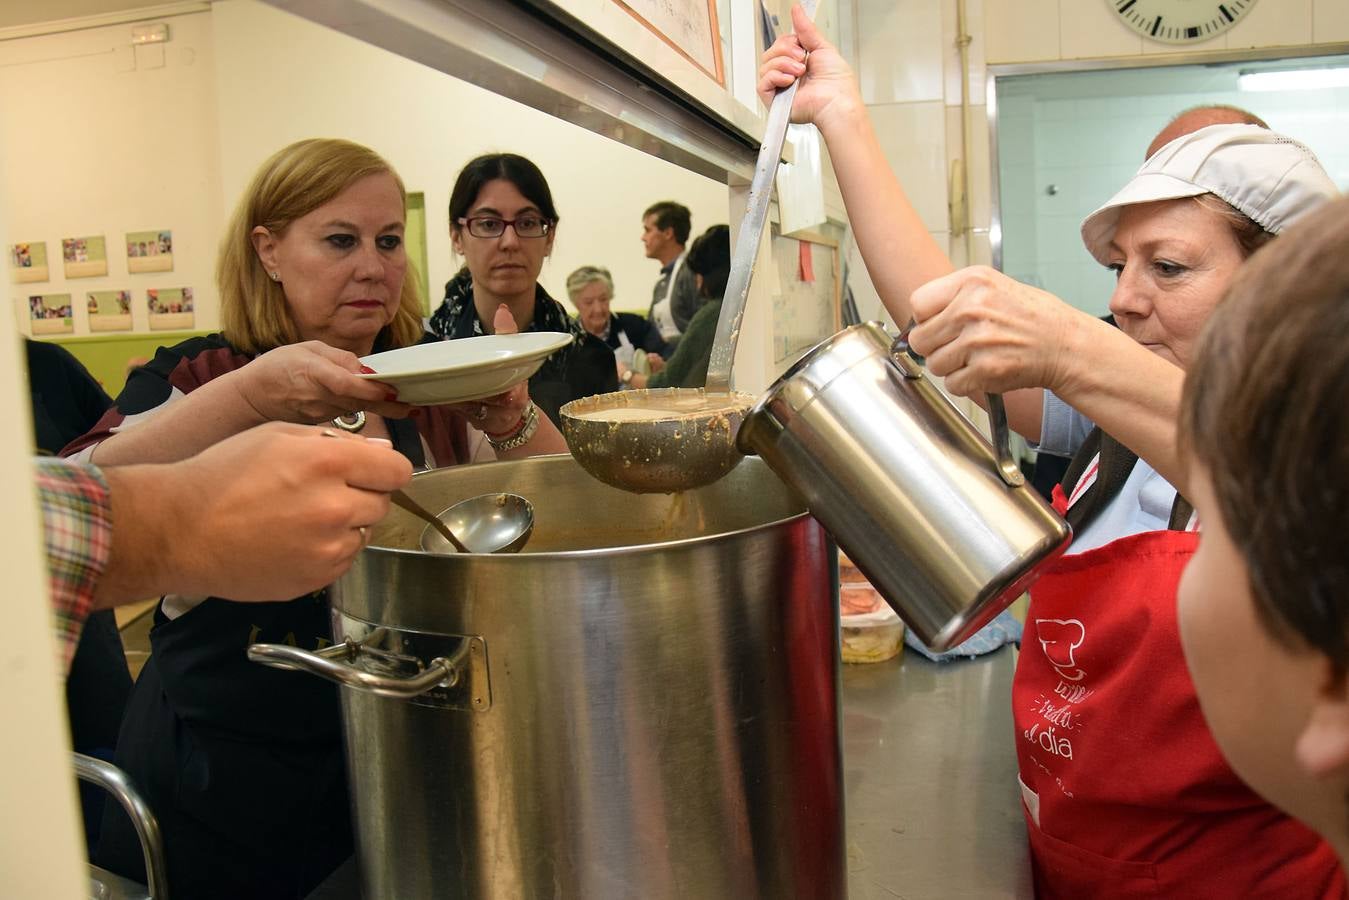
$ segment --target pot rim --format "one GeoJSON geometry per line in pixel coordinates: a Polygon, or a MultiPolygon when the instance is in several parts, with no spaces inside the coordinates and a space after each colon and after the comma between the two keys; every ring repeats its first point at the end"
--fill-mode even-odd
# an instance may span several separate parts
{"type": "Polygon", "coordinates": [[[371,544],[360,550],[361,554],[372,553],[405,556],[441,558],[449,560],[460,558],[473,561],[490,558],[496,560],[587,558],[598,556],[627,555],[649,551],[656,549],[665,550],[732,539],[767,528],[783,526],[812,515],[807,508],[798,513],[734,530],[634,545],[531,552],[526,548],[516,553],[481,553],[477,552],[446,554],[432,553],[424,550],[398,547],[389,547],[371,544]]]}

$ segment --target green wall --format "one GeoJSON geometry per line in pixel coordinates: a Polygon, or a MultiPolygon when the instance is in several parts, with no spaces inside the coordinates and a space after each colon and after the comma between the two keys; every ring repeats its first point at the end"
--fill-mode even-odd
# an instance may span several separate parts
{"type": "Polygon", "coordinates": [[[94,335],[88,336],[68,336],[40,339],[63,345],[94,375],[111,397],[115,398],[124,386],[128,361],[140,357],[151,358],[159,347],[172,346],[190,337],[208,333],[195,331],[165,331],[161,332],[94,335]]]}

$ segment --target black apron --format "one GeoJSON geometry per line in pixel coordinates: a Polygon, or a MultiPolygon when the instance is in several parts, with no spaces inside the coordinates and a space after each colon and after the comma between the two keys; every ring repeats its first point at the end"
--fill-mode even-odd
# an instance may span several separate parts
{"type": "MultiPolygon", "coordinates": [[[[180,898],[304,898],[353,851],[353,845],[337,687],[312,675],[249,663],[245,649],[254,642],[285,643],[313,650],[332,642],[327,590],[282,603],[236,603],[212,597],[171,620],[159,608],[151,635],[152,653],[133,690],[118,741],[116,764],[128,773],[159,820],[164,837],[170,892],[180,898]]],[[[108,870],[145,882],[142,853],[130,821],[118,807],[105,810],[97,863],[108,870]]],[[[393,444],[417,466],[425,464],[419,436],[410,420],[387,420],[393,444]]]]}

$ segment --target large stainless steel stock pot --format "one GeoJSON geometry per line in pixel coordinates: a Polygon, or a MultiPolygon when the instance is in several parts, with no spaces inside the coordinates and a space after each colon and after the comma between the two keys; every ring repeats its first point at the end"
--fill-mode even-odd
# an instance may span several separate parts
{"type": "Polygon", "coordinates": [[[429,555],[414,549],[421,524],[396,508],[372,533],[371,543],[332,591],[335,646],[317,654],[276,645],[254,645],[253,658],[339,680],[365,898],[837,898],[846,894],[839,730],[836,560],[832,544],[802,503],[760,460],[750,459],[713,485],[681,494],[630,494],[594,481],[567,455],[439,470],[417,476],[408,493],[433,510],[474,494],[508,490],[532,500],[537,517],[533,538],[520,555],[429,555]]]}

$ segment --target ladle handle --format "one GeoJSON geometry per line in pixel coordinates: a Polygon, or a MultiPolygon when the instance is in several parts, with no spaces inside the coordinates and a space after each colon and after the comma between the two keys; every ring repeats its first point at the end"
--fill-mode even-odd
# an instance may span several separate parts
{"type": "Polygon", "coordinates": [[[390,496],[393,503],[422,519],[429,524],[451,544],[457,551],[465,553],[471,552],[454,534],[450,528],[440,518],[423,507],[400,489],[395,489],[390,496]]]}
{"type": "MultiPolygon", "coordinates": [[[[745,215],[740,224],[711,353],[705,384],[707,393],[728,393],[731,388],[731,370],[756,257],[767,218],[773,183],[789,124],[792,104],[798,82],[778,91],[769,107],[764,134],[751,183],[745,215]]],[[[816,0],[802,0],[801,4],[807,16],[814,18],[816,0]]]]}
{"type": "Polygon", "coordinates": [[[460,679],[460,670],[454,663],[443,657],[433,658],[423,671],[408,677],[377,675],[360,670],[350,664],[362,652],[359,644],[349,641],[316,651],[310,651],[286,645],[260,643],[249,646],[246,652],[249,660],[270,667],[303,671],[352,688],[395,699],[410,699],[425,693],[438,685],[453,687],[460,679]]]}
{"type": "MultiPolygon", "coordinates": [[[[985,396],[992,434],[992,441],[999,475],[1007,485],[1014,488],[1024,486],[1025,478],[1011,452],[1009,429],[1002,394],[987,392],[985,396]]],[[[891,351],[905,377],[914,379],[922,377],[922,369],[909,358],[909,334],[916,324],[915,320],[911,319],[892,344],[891,351]]]]}

